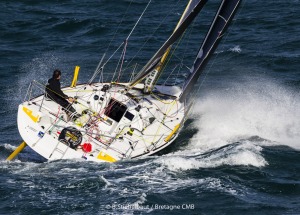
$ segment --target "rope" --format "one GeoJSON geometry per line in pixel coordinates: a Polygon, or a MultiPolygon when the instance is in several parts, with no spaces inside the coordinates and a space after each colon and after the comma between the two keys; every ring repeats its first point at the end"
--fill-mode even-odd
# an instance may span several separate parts
{"type": "MultiPolygon", "coordinates": [[[[175,101],[173,101],[173,103],[171,107],[166,112],[164,115],[165,115],[162,121],[159,125],[154,136],[152,140],[153,143],[155,139],[158,135],[159,135],[159,133],[163,126],[169,128],[164,124],[165,122],[166,117],[168,117],[167,115],[171,110],[175,103],[178,103],[175,101]]],[[[178,114],[178,109],[177,112],[178,114]]]]}
{"type": "Polygon", "coordinates": [[[122,68],[124,61],[125,56],[126,54],[126,50],[128,42],[128,38],[127,40],[126,38],[124,47],[121,57],[122,58],[119,72],[118,77],[116,83],[119,83],[121,74],[122,74],[122,68]]]}
{"type": "Polygon", "coordinates": [[[115,37],[117,33],[120,28],[120,26],[122,23],[124,19],[124,18],[128,11],[133,1],[134,0],[131,0],[131,1],[126,10],[120,22],[119,23],[117,28],[108,46],[105,52],[106,53],[109,49],[111,44],[115,37]]]}
{"type": "Polygon", "coordinates": [[[163,72],[164,72],[171,59],[178,47],[182,40],[185,35],[185,31],[181,36],[175,47],[170,56],[167,62],[164,66],[162,72],[160,74],[160,76],[158,78],[160,77],[162,73],[163,72]]]}
{"type": "Polygon", "coordinates": [[[123,41],[119,46],[108,59],[103,65],[102,68],[104,68],[104,67],[111,59],[115,54],[122,46],[124,43],[123,41]]]}
{"type": "Polygon", "coordinates": [[[127,45],[128,45],[128,41],[133,32],[140,21],[144,14],[148,8],[152,0],[149,0],[148,4],[147,4],[142,13],[140,16],[132,29],[125,40],[122,44],[124,44],[123,53],[122,51],[121,57],[119,61],[113,76],[112,80],[114,80],[114,78],[115,74],[121,60],[120,68],[117,80],[116,82],[118,83],[120,80],[121,75],[122,73],[122,69],[126,53],[127,45]]]}
{"type": "Polygon", "coordinates": [[[140,52],[145,46],[161,26],[170,15],[170,14],[174,14],[175,8],[177,8],[176,6],[178,5],[181,0],[178,0],[177,2],[169,12],[162,20],[158,26],[153,32],[151,35],[149,35],[147,39],[138,51],[134,56],[127,64],[126,69],[127,69],[132,62],[139,54],[140,52]]]}
{"type": "Polygon", "coordinates": [[[58,118],[60,111],[60,104],[58,107],[58,110],[55,121],[54,120],[54,124],[55,124],[58,118]]]}
{"type": "MultiPolygon", "coordinates": [[[[180,38],[180,39],[177,43],[174,49],[168,58],[168,60],[163,67],[162,71],[158,73],[160,74],[159,75],[156,79],[155,83],[152,85],[155,85],[160,77],[161,77],[162,73],[166,70],[165,69],[169,63],[171,59],[179,45],[181,41],[185,34],[184,32],[181,37],[180,38]]],[[[165,82],[166,84],[167,79],[165,82]]],[[[172,73],[174,71],[173,69],[172,73]]]]}
{"type": "Polygon", "coordinates": [[[147,9],[150,4],[152,0],[149,0],[148,4],[147,5],[142,13],[136,23],[131,31],[126,39],[127,41],[135,29],[137,25],[141,19],[147,9]]]}

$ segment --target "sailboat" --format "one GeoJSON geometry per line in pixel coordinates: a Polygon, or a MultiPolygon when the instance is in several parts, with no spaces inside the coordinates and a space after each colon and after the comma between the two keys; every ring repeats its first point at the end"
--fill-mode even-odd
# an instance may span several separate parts
{"type": "MultiPolygon", "coordinates": [[[[106,82],[94,82],[95,77],[100,74],[105,74],[104,54],[94,74],[88,83],[76,85],[77,76],[74,75],[72,86],[61,88],[65,94],[76,99],[73,106],[78,114],[76,118],[69,117],[62,107],[46,96],[44,92],[37,96],[33,96],[36,87],[46,89],[43,85],[35,81],[30,84],[24,102],[19,105],[18,112],[18,128],[24,143],[47,160],[68,159],[75,159],[99,162],[111,162],[148,156],[156,153],[173,143],[184,125],[193,104],[193,94],[196,83],[205,66],[214,52],[233,18],[240,4],[240,0],[222,0],[209,29],[200,47],[193,64],[183,85],[162,85],[156,84],[161,72],[161,68],[172,46],[183,34],[203,8],[208,0],[190,0],[187,5],[174,31],[153,56],[127,84],[116,81],[106,82]]],[[[78,74],[79,68],[75,68],[75,73],[78,74]]]]}

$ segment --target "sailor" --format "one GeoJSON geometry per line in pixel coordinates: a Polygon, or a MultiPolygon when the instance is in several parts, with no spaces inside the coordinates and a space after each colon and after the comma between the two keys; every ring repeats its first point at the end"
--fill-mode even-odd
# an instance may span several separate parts
{"type": "Polygon", "coordinates": [[[64,111],[69,115],[67,116],[73,117],[74,120],[79,117],[75,110],[72,106],[73,101],[74,103],[74,98],[70,97],[62,92],[60,82],[61,75],[61,71],[57,69],[55,70],[54,70],[52,78],[49,79],[45,89],[46,93],[45,96],[50,99],[54,101],[63,107],[64,111]]]}

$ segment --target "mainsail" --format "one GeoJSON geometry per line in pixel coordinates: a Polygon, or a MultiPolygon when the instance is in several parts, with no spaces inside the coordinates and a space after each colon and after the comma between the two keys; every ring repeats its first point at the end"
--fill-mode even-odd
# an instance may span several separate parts
{"type": "Polygon", "coordinates": [[[200,75],[207,63],[209,58],[213,53],[219,43],[225,32],[229,24],[233,18],[236,11],[241,1],[242,0],[223,0],[217,12],[209,30],[205,38],[199,51],[198,52],[197,57],[190,71],[190,73],[183,87],[183,91],[180,97],[180,102],[184,102],[189,94],[190,94],[200,75]]]}
{"type": "MultiPolygon", "coordinates": [[[[168,56],[171,49],[171,46],[169,46],[163,55],[160,60],[160,62],[152,72],[146,77],[145,81],[144,92],[147,93],[151,91],[156,81],[156,80],[162,71],[161,71],[164,64],[168,56]]],[[[191,12],[196,5],[199,1],[200,0],[190,0],[185,9],[183,13],[174,30],[174,33],[178,28],[191,12]]]]}
{"type": "Polygon", "coordinates": [[[148,75],[158,65],[161,59],[161,58],[167,50],[173,43],[177,41],[194,19],[201,10],[207,1],[208,0],[192,0],[189,4],[190,6],[186,12],[186,17],[185,15],[184,19],[178,27],[163,45],[148,62],[141,70],[138,74],[130,84],[129,86],[132,87],[138,83],[148,75]]]}

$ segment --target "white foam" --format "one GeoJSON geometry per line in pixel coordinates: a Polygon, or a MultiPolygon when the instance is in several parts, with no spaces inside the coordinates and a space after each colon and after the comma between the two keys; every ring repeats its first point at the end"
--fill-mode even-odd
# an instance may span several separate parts
{"type": "Polygon", "coordinates": [[[183,156],[174,154],[170,156],[164,156],[156,160],[155,162],[162,164],[172,171],[176,171],[196,169],[203,168],[213,168],[224,165],[228,165],[232,166],[237,165],[245,165],[245,166],[249,165],[257,167],[261,167],[268,164],[261,154],[262,148],[253,144],[248,142],[249,143],[244,143],[234,147],[230,148],[225,148],[222,150],[215,152],[210,153],[212,154],[206,155],[202,155],[194,157],[189,157],[185,155],[183,156]]]}
{"type": "Polygon", "coordinates": [[[275,83],[265,80],[252,80],[229,86],[225,91],[211,92],[206,97],[199,100],[193,117],[197,118],[194,122],[194,126],[199,130],[190,142],[188,149],[197,149],[203,152],[226,145],[235,141],[253,136],[257,136],[271,141],[275,144],[287,145],[300,150],[300,98],[299,93],[295,93],[286,89],[275,83]]]}
{"type": "Polygon", "coordinates": [[[238,45],[234,46],[234,47],[229,49],[229,51],[236,52],[236,53],[240,53],[242,51],[239,45],[238,45]]]}
{"type": "Polygon", "coordinates": [[[14,146],[6,143],[5,145],[4,143],[4,148],[8,150],[14,151],[17,147],[18,146],[14,146]]]}
{"type": "Polygon", "coordinates": [[[33,163],[28,162],[24,163],[17,160],[13,161],[15,163],[19,163],[21,165],[13,165],[9,166],[12,168],[14,174],[22,174],[26,173],[25,174],[29,172],[33,174],[38,174],[40,173],[36,170],[41,166],[41,164],[33,163]]]}
{"type": "Polygon", "coordinates": [[[146,197],[147,197],[146,193],[143,192],[136,202],[133,203],[133,205],[137,204],[138,205],[143,205],[146,201],[146,197]]]}
{"type": "Polygon", "coordinates": [[[249,165],[257,167],[262,167],[268,165],[262,154],[262,146],[271,145],[286,145],[300,150],[300,94],[284,88],[280,85],[264,79],[258,79],[229,85],[225,91],[209,92],[205,98],[200,98],[194,112],[194,115],[190,117],[195,119],[191,126],[195,127],[198,131],[189,142],[185,148],[172,154],[158,158],[155,162],[162,164],[172,171],[183,171],[192,169],[207,168],[212,168],[224,165],[249,165]]]}
{"type": "Polygon", "coordinates": [[[74,168],[64,167],[66,168],[63,168],[59,170],[59,174],[64,175],[68,175],[74,173],[86,173],[88,170],[85,168],[84,167],[74,168]]]}
{"type": "MultiPolygon", "coordinates": [[[[216,178],[213,178],[210,177],[206,178],[206,187],[204,188],[211,190],[217,190],[219,191],[228,193],[232,195],[241,195],[242,193],[241,191],[231,187],[228,183],[224,184],[220,179],[216,178]]],[[[236,188],[236,185],[235,186],[236,188]]]]}
{"type": "Polygon", "coordinates": [[[106,188],[112,184],[102,175],[100,177],[105,183],[106,184],[105,187],[106,188]]]}

